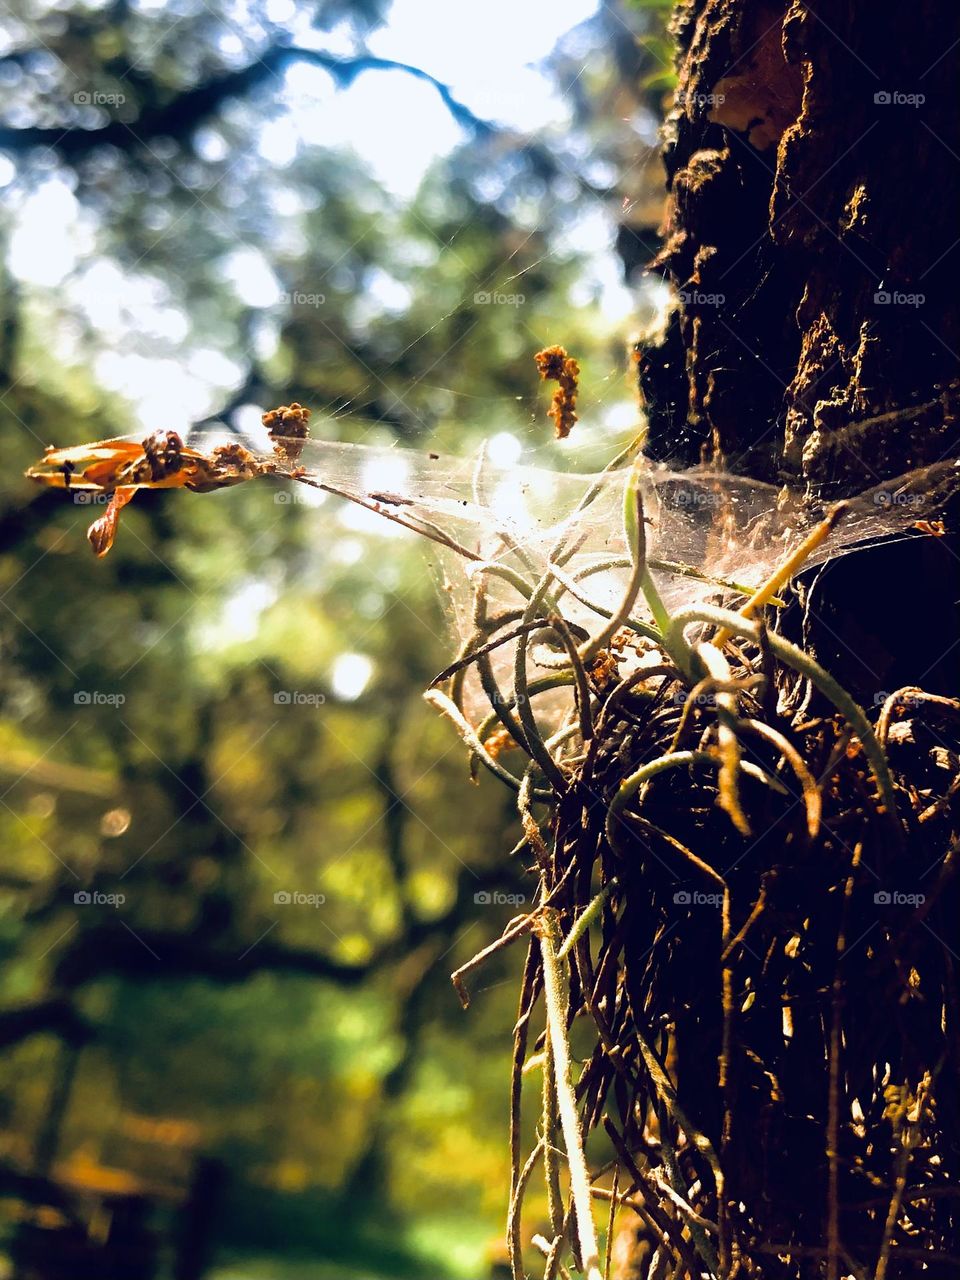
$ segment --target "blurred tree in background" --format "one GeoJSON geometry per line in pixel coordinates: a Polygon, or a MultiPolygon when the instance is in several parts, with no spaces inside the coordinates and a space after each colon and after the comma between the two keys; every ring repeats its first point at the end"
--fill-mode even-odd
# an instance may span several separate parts
{"type": "Polygon", "coordinates": [[[83,537],[89,506],[27,489],[19,474],[48,445],[217,421],[242,430],[270,406],[296,398],[312,407],[322,437],[469,453],[491,436],[499,459],[593,466],[636,426],[623,355],[630,324],[655,313],[658,293],[626,291],[654,246],[661,205],[656,128],[668,76],[658,7],[607,5],[558,41],[543,68],[559,105],[553,123],[529,129],[510,123],[510,80],[490,74],[506,105],[468,103],[440,79],[375,51],[392,13],[379,0],[52,4],[22,1],[7,10],[0,39],[0,262],[0,384],[5,456],[0,519],[0,901],[1,1191],[33,1172],[93,1184],[111,1169],[172,1186],[197,1154],[223,1162],[230,1175],[215,1234],[220,1253],[311,1254],[389,1274],[422,1267],[474,1274],[500,1231],[507,1169],[505,1085],[514,989],[507,959],[464,1019],[446,974],[499,930],[510,910],[483,901],[492,889],[524,893],[504,869],[513,806],[493,783],[467,788],[458,743],[422,706],[419,692],[451,654],[429,554],[412,540],[328,500],[315,510],[257,485],[203,501],[142,494],[107,562],[95,562],[83,537]],[[583,363],[583,423],[563,455],[549,439],[531,353],[562,340],[583,363]],[[350,140],[362,114],[365,141],[393,159],[388,181],[350,140]],[[440,143],[392,103],[413,87],[440,143]]]}

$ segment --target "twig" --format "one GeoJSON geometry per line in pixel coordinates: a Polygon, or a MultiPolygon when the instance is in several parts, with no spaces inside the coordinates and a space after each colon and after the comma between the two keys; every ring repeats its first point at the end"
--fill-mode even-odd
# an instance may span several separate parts
{"type": "Polygon", "coordinates": [[[612,1192],[610,1200],[610,1210],[608,1220],[605,1245],[605,1255],[603,1272],[604,1280],[611,1280],[611,1271],[612,1251],[616,1217],[619,1206],[618,1201],[619,1179],[619,1164],[614,1169],[612,1192]]]}
{"type": "Polygon", "coordinates": [[[532,938],[528,948],[520,990],[518,1016],[515,1024],[511,1076],[509,1127],[511,1171],[507,1237],[513,1280],[525,1280],[518,1226],[511,1230],[513,1209],[521,1179],[521,1111],[523,1072],[530,1018],[539,993],[538,948],[532,938]]]}
{"type": "Polygon", "coordinates": [[[590,926],[599,914],[606,899],[615,886],[617,881],[611,879],[598,894],[594,897],[575,922],[573,926],[557,952],[557,959],[562,961],[567,958],[570,952],[590,926]]]}
{"type": "Polygon", "coordinates": [[[567,1000],[556,949],[559,933],[557,913],[548,907],[541,913],[538,930],[541,947],[547,1017],[547,1031],[551,1042],[554,1062],[558,1104],[570,1175],[571,1195],[583,1269],[588,1280],[602,1280],[596,1231],[590,1199],[590,1187],[572,1077],[572,1071],[566,1029],[567,1000]]]}
{"type": "Polygon", "coordinates": [[[464,977],[482,964],[493,955],[509,945],[532,928],[536,917],[529,914],[512,927],[507,929],[500,937],[477,953],[467,962],[449,975],[464,1009],[468,1009],[470,1002],[470,995],[463,981],[464,977]]]}
{"type": "Polygon", "coordinates": [[[719,1229],[717,1224],[697,1213],[689,1203],[679,1195],[658,1170],[654,1168],[650,1175],[658,1187],[681,1212],[688,1222],[695,1224],[703,1230],[713,1235],[718,1235],[719,1229]]]}
{"type": "Polygon", "coordinates": [[[576,700],[580,732],[585,745],[593,735],[593,719],[591,705],[591,693],[587,674],[582,656],[577,646],[569,625],[560,615],[551,615],[550,625],[561,639],[569,657],[576,691],[576,700]]]}
{"type": "Polygon", "coordinates": [[[621,782],[608,808],[606,819],[606,836],[612,848],[617,848],[616,822],[621,820],[621,815],[626,806],[642,785],[660,773],[675,768],[688,767],[694,764],[715,764],[715,756],[706,751],[678,751],[661,756],[645,764],[621,782]]]}
{"type": "MultiPolygon", "coordinates": [[[[794,577],[815,550],[825,541],[847,509],[847,505],[841,502],[836,505],[829,514],[801,543],[747,601],[738,612],[742,618],[749,618],[794,577]]],[[[734,633],[726,628],[721,628],[710,642],[720,648],[729,641],[734,633]]]]}
{"type": "Polygon", "coordinates": [[[558,1273],[562,1280],[570,1280],[570,1273],[559,1261],[559,1256],[565,1234],[564,1230],[556,1236],[552,1242],[548,1241],[540,1234],[534,1234],[531,1238],[531,1243],[546,1257],[546,1263],[543,1280],[553,1280],[558,1273]]]}
{"type": "Polygon", "coordinates": [[[520,1229],[522,1204],[526,1188],[537,1161],[543,1152],[544,1144],[541,1139],[536,1144],[521,1171],[512,1192],[508,1209],[507,1236],[514,1276],[514,1280],[525,1280],[525,1274],[522,1263],[522,1244],[520,1229]]]}
{"type": "Polygon", "coordinates": [[[694,653],[703,664],[716,686],[715,698],[718,720],[718,746],[720,761],[718,776],[719,802],[739,832],[748,837],[752,832],[739,797],[738,778],[741,769],[741,752],[736,730],[737,710],[736,696],[728,687],[731,676],[729,665],[719,650],[706,645],[698,645],[694,653]]]}
{"type": "Polygon", "coordinates": [[[544,1048],[542,1074],[542,1130],[544,1161],[544,1174],[547,1198],[548,1214],[554,1235],[558,1235],[562,1229],[563,1217],[562,1194],[560,1184],[560,1172],[559,1153],[556,1143],[558,1113],[555,1068],[551,1041],[548,1036],[544,1048]]]}
{"type": "Polygon", "coordinates": [[[523,634],[542,629],[547,623],[547,619],[539,618],[522,624],[459,657],[430,681],[429,688],[435,688],[453,676],[459,671],[475,662],[481,657],[489,654],[523,634]]]}
{"type": "MultiPolygon", "coordinates": [[[[804,651],[772,632],[767,632],[767,642],[775,656],[782,662],[807,677],[846,719],[860,740],[878,786],[883,807],[899,840],[903,839],[904,831],[897,814],[896,793],[885,755],[863,710],[832,676],[804,651]]],[[[684,628],[692,622],[703,622],[730,629],[734,633],[759,644],[760,632],[758,624],[715,606],[700,605],[681,609],[674,617],[670,627],[675,636],[682,635],[684,628]]]]}
{"type": "Polygon", "coordinates": [[[741,727],[747,729],[776,747],[793,770],[800,784],[805,806],[808,836],[814,840],[818,834],[822,813],[822,796],[816,780],[800,754],[784,735],[772,727],[759,720],[748,718],[741,721],[741,727]]]}
{"type": "Polygon", "coordinates": [[[831,1024],[829,1044],[828,1085],[827,1157],[828,1165],[827,1222],[827,1280],[838,1280],[841,1248],[839,1233],[839,1188],[840,1064],[844,991],[841,962],[846,946],[846,929],[850,903],[854,888],[856,872],[862,855],[862,846],[859,842],[854,850],[849,874],[844,885],[837,936],[831,998],[831,1024]]]}
{"type": "MultiPolygon", "coordinates": [[[[581,647],[580,653],[583,663],[590,662],[629,619],[634,605],[647,579],[645,527],[640,482],[642,471],[639,462],[633,467],[628,478],[624,501],[624,515],[625,531],[631,558],[631,571],[620,603],[600,631],[581,647]]],[[[654,621],[659,625],[661,621],[655,614],[654,621]]]]}
{"type": "MultiPolygon", "coordinates": [[[[514,702],[520,718],[523,734],[529,753],[539,766],[547,782],[561,795],[567,790],[568,781],[554,760],[545,744],[535,717],[529,692],[526,667],[527,647],[527,637],[525,633],[518,638],[514,661],[514,702]]],[[[532,611],[534,602],[532,600],[528,609],[532,611]]]]}
{"type": "MultiPolygon", "coordinates": [[[[501,765],[489,752],[472,727],[450,698],[437,689],[428,689],[423,694],[424,700],[434,706],[454,724],[464,742],[481,760],[487,768],[514,790],[519,791],[522,781],[501,765]]],[[[552,799],[552,792],[534,789],[532,793],[535,798],[552,799]]]]}
{"type": "Polygon", "coordinates": [[[358,494],[302,475],[291,475],[289,478],[313,488],[326,492],[354,503],[382,517],[446,547],[467,560],[480,561],[481,557],[476,553],[464,547],[449,535],[430,522],[415,517],[416,523],[399,515],[395,512],[386,509],[384,501],[365,498],[358,494]]]}
{"type": "MultiPolygon", "coordinates": [[[[579,587],[578,580],[600,570],[600,566],[590,566],[572,575],[568,575],[554,562],[550,562],[547,567],[559,583],[576,601],[600,616],[611,620],[614,616],[613,611],[590,599],[579,587]]],[[[621,624],[638,634],[657,643],[661,640],[660,632],[650,625],[631,616],[621,624]]],[[[632,562],[626,559],[622,559],[617,562],[626,568],[632,562]]]]}
{"type": "MultiPolygon", "coordinates": [[[[720,1162],[709,1138],[692,1124],[680,1104],[674,1087],[648,1041],[637,1024],[635,1035],[649,1077],[663,1108],[683,1131],[687,1138],[705,1159],[713,1175],[718,1205],[722,1203],[725,1195],[725,1180],[720,1162]]],[[[705,1262],[715,1271],[717,1267],[716,1256],[705,1240],[695,1237],[698,1251],[705,1262]]],[[[665,1126],[661,1126],[661,1142],[665,1156],[670,1160],[676,1160],[665,1131],[665,1126]]]]}

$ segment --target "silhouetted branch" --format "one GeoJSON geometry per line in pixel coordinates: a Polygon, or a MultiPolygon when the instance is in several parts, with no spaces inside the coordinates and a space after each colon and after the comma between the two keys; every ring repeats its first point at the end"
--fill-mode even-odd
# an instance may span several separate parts
{"type": "Polygon", "coordinates": [[[256,973],[267,970],[293,972],[328,979],[343,985],[355,985],[370,972],[371,965],[337,960],[317,951],[280,946],[266,937],[260,942],[254,940],[243,949],[231,950],[221,943],[213,947],[198,936],[172,931],[125,927],[121,922],[108,922],[85,930],[63,952],[56,967],[55,979],[58,984],[71,989],[111,971],[131,980],[154,979],[170,980],[194,977],[225,983],[239,982],[256,973]]]}
{"type": "Polygon", "coordinates": [[[292,46],[273,46],[249,66],[210,79],[160,105],[144,107],[137,119],[128,122],[113,118],[98,128],[52,127],[0,128],[0,147],[15,151],[47,146],[71,162],[106,144],[125,150],[161,138],[185,139],[202,121],[217,112],[228,101],[245,96],[273,78],[278,80],[291,64],[306,63],[328,70],[339,88],[347,88],[365,71],[400,71],[432,86],[456,122],[474,135],[487,136],[495,132],[495,126],[477,116],[454,96],[449,87],[417,66],[364,54],[348,57],[292,46]]]}
{"type": "Polygon", "coordinates": [[[51,997],[35,1002],[13,1007],[0,1011],[0,1048],[17,1043],[32,1035],[42,1033],[52,1033],[73,1044],[81,1044],[91,1036],[92,1030],[79,1015],[69,1000],[62,997],[51,997]]]}
{"type": "Polygon", "coordinates": [[[199,933],[146,929],[135,923],[128,925],[119,920],[105,920],[74,933],[57,960],[53,982],[60,988],[71,990],[108,973],[117,973],[130,980],[203,978],[218,983],[241,982],[262,971],[293,973],[321,978],[346,986],[358,984],[376,972],[395,964],[425,943],[438,938],[448,941],[475,913],[476,892],[505,884],[504,871],[475,873],[465,868],[458,878],[456,898],[447,911],[435,918],[410,920],[406,928],[362,961],[341,960],[315,950],[283,945],[273,940],[271,926],[257,939],[229,941],[221,935],[215,942],[199,933]]]}

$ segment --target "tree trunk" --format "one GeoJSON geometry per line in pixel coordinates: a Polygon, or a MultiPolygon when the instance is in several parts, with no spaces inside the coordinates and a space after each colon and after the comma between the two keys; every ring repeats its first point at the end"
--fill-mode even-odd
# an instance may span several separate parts
{"type": "MultiPolygon", "coordinates": [[[[674,15],[680,77],[664,147],[670,196],[662,251],[654,264],[675,285],[680,301],[660,345],[637,349],[638,374],[650,417],[649,453],[686,464],[704,461],[830,498],[857,494],[914,469],[958,456],[960,309],[954,277],[960,232],[960,11],[941,0],[906,5],[863,0],[773,6],[758,0],[685,0],[674,15]]],[[[901,791],[914,805],[905,846],[897,850],[866,810],[830,794],[832,745],[811,759],[808,729],[825,710],[815,697],[798,717],[795,704],[773,721],[799,741],[825,793],[826,831],[805,850],[782,825],[754,822],[755,838],[739,844],[684,780],[653,809],[652,819],[726,875],[732,897],[734,930],[749,930],[725,968],[703,916],[685,909],[665,933],[655,922],[672,890],[646,839],[635,835],[626,865],[625,964],[632,1009],[679,1011],[667,1021],[680,1102],[718,1150],[725,1169],[728,1220],[755,1242],[741,1261],[741,1275],[772,1277],[960,1275],[956,1178],[960,1175],[957,895],[951,879],[957,831],[950,804],[918,817],[960,774],[960,707],[913,692],[890,705],[889,753],[901,791]],[[892,896],[910,890],[927,901],[920,921],[884,915],[892,896]],[[784,995],[764,1008],[762,990],[773,974],[784,995]],[[914,1217],[893,1202],[898,1187],[916,1206],[914,1217]],[[924,1201],[922,1188],[935,1182],[953,1186],[924,1201]],[[726,982],[727,1014],[719,1015],[717,993],[726,982]]],[[[873,715],[892,690],[917,685],[954,699],[959,691],[958,542],[951,536],[908,539],[834,563],[800,590],[805,608],[783,621],[873,715]]]]}
{"type": "Polygon", "coordinates": [[[819,8],[826,21],[798,0],[785,10],[754,0],[687,0],[675,17],[681,73],[665,153],[671,197],[665,247],[657,260],[682,294],[669,354],[679,337],[683,362],[651,352],[640,373],[650,387],[654,450],[675,453],[677,421],[687,427],[687,452],[701,446],[735,470],[855,489],[958,452],[960,310],[955,283],[960,181],[960,114],[956,110],[958,11],[945,0],[927,0],[911,5],[852,0],[819,8]]]}

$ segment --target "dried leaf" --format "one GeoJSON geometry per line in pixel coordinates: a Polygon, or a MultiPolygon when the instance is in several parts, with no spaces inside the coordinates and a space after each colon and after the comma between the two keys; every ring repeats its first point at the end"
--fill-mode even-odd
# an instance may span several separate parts
{"type": "Polygon", "coordinates": [[[97,556],[102,557],[108,553],[114,542],[118,528],[120,511],[131,501],[137,491],[134,487],[117,489],[113,494],[103,516],[99,517],[88,529],[87,536],[97,556]]]}

